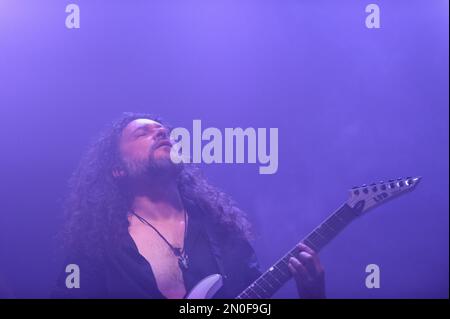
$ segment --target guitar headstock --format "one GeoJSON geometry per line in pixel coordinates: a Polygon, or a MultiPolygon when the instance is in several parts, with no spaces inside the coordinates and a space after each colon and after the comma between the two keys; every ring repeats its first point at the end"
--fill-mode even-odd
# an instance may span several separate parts
{"type": "Polygon", "coordinates": [[[353,187],[350,191],[350,197],[347,202],[348,205],[356,210],[360,214],[364,213],[368,210],[381,204],[393,198],[413,190],[422,178],[420,177],[407,177],[405,178],[401,178],[384,182],[373,183],[369,185],[364,185],[357,187],[353,187]]]}

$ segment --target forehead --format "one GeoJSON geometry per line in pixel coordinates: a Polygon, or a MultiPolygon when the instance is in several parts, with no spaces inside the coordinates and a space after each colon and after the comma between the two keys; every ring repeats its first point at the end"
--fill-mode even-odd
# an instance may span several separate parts
{"type": "Polygon", "coordinates": [[[142,118],[140,119],[136,119],[132,121],[123,129],[122,133],[123,137],[133,133],[134,132],[139,129],[146,128],[156,128],[164,126],[161,123],[151,119],[142,118]]]}

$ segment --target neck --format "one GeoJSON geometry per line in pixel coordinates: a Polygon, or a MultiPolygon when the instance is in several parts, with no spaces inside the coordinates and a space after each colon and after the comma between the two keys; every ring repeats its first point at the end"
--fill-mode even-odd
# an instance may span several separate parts
{"type": "Polygon", "coordinates": [[[174,178],[167,178],[160,177],[156,178],[152,178],[150,184],[147,179],[144,181],[135,181],[128,187],[131,192],[131,209],[141,217],[155,221],[162,220],[176,219],[183,215],[183,205],[176,181],[174,178]]]}

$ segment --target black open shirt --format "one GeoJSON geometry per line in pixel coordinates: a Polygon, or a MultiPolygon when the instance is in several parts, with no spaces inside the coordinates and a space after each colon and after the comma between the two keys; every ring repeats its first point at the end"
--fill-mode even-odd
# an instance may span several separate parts
{"type": "MultiPolygon", "coordinates": [[[[159,290],[150,264],[139,252],[131,236],[127,233],[117,247],[108,247],[104,256],[101,260],[86,257],[82,254],[68,254],[62,271],[58,278],[56,287],[52,294],[54,298],[141,298],[161,299],[166,298],[159,290]],[[66,279],[69,274],[64,271],[67,264],[77,264],[80,269],[80,288],[67,288],[65,284],[66,279]]],[[[186,238],[185,249],[189,259],[189,266],[187,270],[183,270],[183,277],[187,293],[200,281],[207,276],[213,274],[219,274],[223,276],[224,285],[215,296],[215,298],[234,298],[256,279],[261,273],[253,249],[247,240],[241,237],[223,236],[218,226],[208,221],[196,206],[191,205],[186,208],[189,215],[189,220],[186,238]]]]}

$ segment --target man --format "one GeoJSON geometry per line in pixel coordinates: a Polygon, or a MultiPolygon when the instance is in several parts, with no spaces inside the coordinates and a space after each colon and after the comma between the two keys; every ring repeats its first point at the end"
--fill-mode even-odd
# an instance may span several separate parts
{"type": "MultiPolygon", "coordinates": [[[[68,219],[64,234],[67,255],[66,264],[76,264],[79,270],[79,287],[69,289],[66,283],[69,274],[62,270],[53,296],[57,298],[183,298],[195,284],[208,275],[219,273],[224,277],[224,285],[215,297],[222,298],[234,298],[261,274],[252,248],[249,243],[249,226],[243,213],[225,194],[208,184],[193,166],[173,163],[170,157],[171,144],[168,128],[148,115],[127,113],[119,120],[92,145],[71,179],[66,209],[68,219]]],[[[299,258],[291,258],[289,267],[297,283],[300,298],[321,298],[325,296],[323,271],[316,254],[306,246],[301,246],[299,258]]]]}

